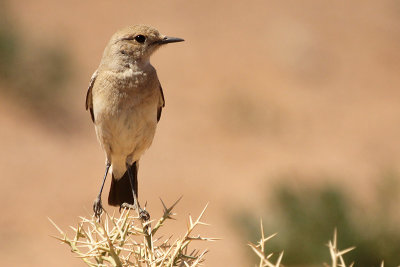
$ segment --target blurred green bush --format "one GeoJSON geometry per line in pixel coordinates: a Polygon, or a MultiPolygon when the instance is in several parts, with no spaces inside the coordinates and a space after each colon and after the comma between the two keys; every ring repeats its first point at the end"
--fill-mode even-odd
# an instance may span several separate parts
{"type": "Polygon", "coordinates": [[[15,100],[25,108],[29,108],[37,114],[40,115],[52,116],[64,113],[65,96],[67,92],[67,83],[71,75],[71,68],[68,53],[64,47],[56,44],[50,44],[45,40],[39,44],[34,43],[21,33],[12,21],[8,10],[6,1],[0,0],[0,93],[15,100]]]}
{"type": "MultiPolygon", "coordinates": [[[[268,191],[271,196],[268,207],[274,206],[263,213],[264,227],[266,234],[278,233],[277,238],[270,242],[269,251],[276,252],[284,250],[285,254],[283,264],[291,266],[320,266],[320,262],[328,262],[330,257],[325,245],[332,236],[333,229],[337,228],[340,248],[356,246],[355,250],[345,256],[347,262],[355,261],[355,266],[380,266],[381,261],[385,260],[385,266],[398,266],[400,259],[399,188],[398,182],[399,178],[396,174],[388,173],[383,176],[373,195],[369,196],[368,204],[357,204],[349,193],[355,189],[345,189],[339,186],[327,185],[317,188],[304,185],[299,188],[288,184],[281,184],[268,191]]],[[[245,240],[257,241],[259,237],[259,215],[251,214],[248,210],[244,212],[236,212],[233,219],[237,227],[243,235],[245,240]]]]}

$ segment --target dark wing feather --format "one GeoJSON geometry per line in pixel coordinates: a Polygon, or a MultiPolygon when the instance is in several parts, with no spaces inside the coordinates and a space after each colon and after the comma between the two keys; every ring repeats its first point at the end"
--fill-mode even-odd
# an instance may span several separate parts
{"type": "Polygon", "coordinates": [[[94,122],[94,121],[93,102],[92,101],[92,89],[94,85],[95,81],[97,77],[98,71],[96,70],[93,74],[91,78],[87,92],[86,99],[86,101],[85,106],[87,111],[89,109],[91,116],[92,121],[94,122]]]}
{"type": "Polygon", "coordinates": [[[161,85],[159,86],[160,92],[160,101],[157,111],[157,123],[160,120],[162,111],[162,108],[165,107],[165,101],[162,87],[161,85]]]}

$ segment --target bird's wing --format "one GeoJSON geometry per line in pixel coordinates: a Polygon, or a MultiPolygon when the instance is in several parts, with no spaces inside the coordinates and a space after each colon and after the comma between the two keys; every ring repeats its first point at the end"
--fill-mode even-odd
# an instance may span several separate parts
{"type": "Polygon", "coordinates": [[[157,123],[160,120],[162,111],[162,108],[165,107],[165,101],[163,91],[161,84],[159,85],[160,95],[159,104],[157,110],[157,123]]]}
{"type": "Polygon", "coordinates": [[[98,70],[96,70],[93,74],[90,81],[88,88],[86,97],[86,101],[85,106],[87,111],[89,108],[90,112],[92,121],[94,122],[94,121],[93,102],[92,101],[92,89],[93,87],[98,74],[98,70]]]}

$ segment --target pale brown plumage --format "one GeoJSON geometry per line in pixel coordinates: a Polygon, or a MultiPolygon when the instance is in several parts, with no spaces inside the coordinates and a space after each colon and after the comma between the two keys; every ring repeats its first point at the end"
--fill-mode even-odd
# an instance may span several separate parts
{"type": "MultiPolygon", "coordinates": [[[[109,205],[120,205],[124,203],[133,204],[140,208],[137,202],[137,172],[139,159],[150,146],[154,137],[157,123],[160,118],[162,109],[165,105],[164,95],[155,69],[150,63],[150,57],[162,44],[184,41],[182,39],[163,36],[154,28],[143,25],[128,26],[114,34],[105,49],[100,65],[91,78],[86,97],[86,109],[90,111],[91,118],[95,126],[97,137],[106,155],[106,178],[108,169],[111,165],[113,178],[109,198],[109,205]]],[[[94,205],[96,217],[101,213],[101,196],[102,187],[94,205]]]]}

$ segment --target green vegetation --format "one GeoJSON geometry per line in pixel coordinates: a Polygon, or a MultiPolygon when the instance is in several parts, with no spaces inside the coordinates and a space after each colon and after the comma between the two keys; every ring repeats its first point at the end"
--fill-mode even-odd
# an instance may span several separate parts
{"type": "MultiPolygon", "coordinates": [[[[328,243],[327,237],[331,236],[333,229],[337,229],[340,245],[346,247],[355,245],[356,249],[346,256],[346,262],[355,262],[355,266],[380,266],[382,259],[387,266],[397,266],[400,262],[400,227],[398,213],[399,194],[398,177],[393,174],[388,174],[383,177],[369,201],[373,200],[373,204],[356,204],[349,193],[351,189],[346,190],[338,186],[327,185],[319,188],[311,188],[307,186],[299,188],[282,184],[271,190],[273,211],[268,209],[264,215],[265,222],[264,229],[270,229],[270,232],[279,232],[279,238],[269,245],[270,250],[275,252],[285,249],[284,265],[319,265],[329,257],[328,252],[324,246],[328,243]]],[[[260,215],[250,214],[245,214],[241,212],[234,216],[239,229],[243,232],[246,239],[257,240],[259,233],[257,221],[260,215]]]]}
{"type": "Polygon", "coordinates": [[[11,21],[7,6],[7,2],[0,0],[0,93],[15,100],[39,115],[53,116],[62,114],[63,98],[66,94],[66,87],[68,79],[71,75],[71,70],[67,54],[63,46],[55,44],[49,44],[45,41],[40,44],[33,43],[30,39],[23,35],[11,21]]]}
{"type": "MultiPolygon", "coordinates": [[[[261,222],[261,228],[260,226],[261,233],[261,237],[257,244],[250,243],[248,244],[258,258],[259,262],[259,267],[284,267],[281,263],[284,255],[284,251],[280,252],[275,262],[272,261],[274,254],[269,252],[269,249],[265,249],[269,246],[265,244],[277,234],[273,234],[267,237],[265,236],[262,221],[261,222]]],[[[354,265],[354,262],[348,265],[344,259],[344,255],[351,251],[355,249],[355,247],[351,247],[344,249],[338,249],[337,234],[336,229],[333,235],[333,239],[328,242],[328,246],[331,260],[331,264],[329,266],[326,262],[324,265],[326,267],[350,267],[354,265]]],[[[384,263],[383,261],[379,267],[384,267],[384,263]]]]}

